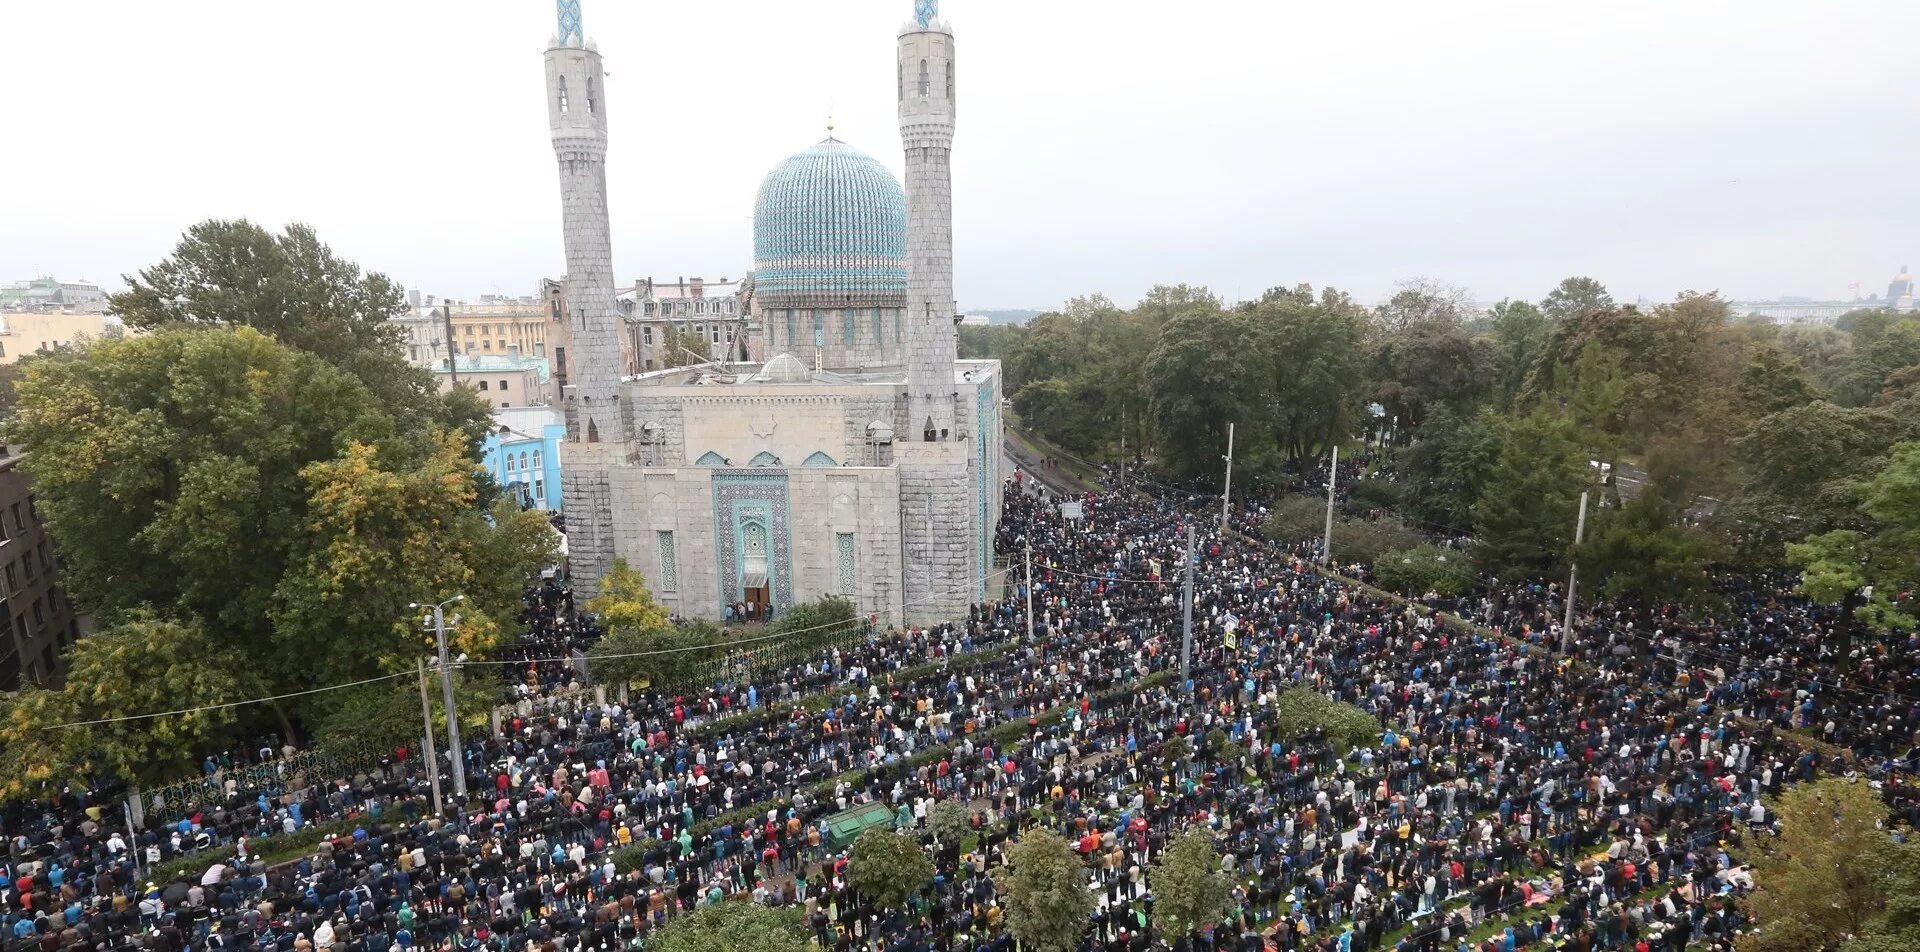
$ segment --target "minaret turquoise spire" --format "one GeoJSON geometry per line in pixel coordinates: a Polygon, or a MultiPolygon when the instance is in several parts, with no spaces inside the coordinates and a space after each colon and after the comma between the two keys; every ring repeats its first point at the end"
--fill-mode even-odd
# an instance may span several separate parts
{"type": "Polygon", "coordinates": [[[915,0],[915,16],[917,21],[922,28],[927,28],[938,16],[938,0],[915,0]]]}
{"type": "Polygon", "coordinates": [[[570,46],[579,47],[585,45],[582,19],[581,0],[556,0],[559,32],[557,46],[570,46]]]}

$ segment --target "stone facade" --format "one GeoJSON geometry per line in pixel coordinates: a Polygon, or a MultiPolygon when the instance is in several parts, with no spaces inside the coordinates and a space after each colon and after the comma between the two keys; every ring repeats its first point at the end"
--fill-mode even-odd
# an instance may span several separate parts
{"type": "Polygon", "coordinates": [[[570,441],[623,443],[617,397],[619,382],[621,325],[615,298],[605,164],[608,140],[603,68],[598,50],[585,46],[557,46],[546,53],[549,125],[560,174],[564,242],[567,260],[566,295],[573,347],[565,404],[570,441]]]}
{"type": "Polygon", "coordinates": [[[742,289],[742,305],[761,322],[771,361],[640,371],[621,381],[618,344],[599,319],[615,313],[607,248],[604,109],[598,103],[599,58],[578,41],[548,51],[550,114],[561,173],[569,273],[567,310],[574,338],[562,472],[575,588],[590,592],[615,556],[640,570],[663,603],[685,617],[721,617],[735,604],[762,599],[773,612],[825,595],[850,595],[862,612],[887,622],[928,623],[958,618],[989,593],[1002,484],[999,363],[956,360],[952,266],[950,155],[954,110],[952,33],[929,14],[900,34],[900,114],[909,170],[904,195],[881,166],[831,137],[789,160],[764,182],[756,215],[756,270],[742,289]]]}
{"type": "Polygon", "coordinates": [[[951,386],[957,352],[953,285],[950,158],[956,117],[953,34],[942,22],[913,22],[899,34],[899,121],[906,162],[905,187],[908,209],[907,369],[913,425],[907,439],[955,439],[957,393],[951,386]]]}

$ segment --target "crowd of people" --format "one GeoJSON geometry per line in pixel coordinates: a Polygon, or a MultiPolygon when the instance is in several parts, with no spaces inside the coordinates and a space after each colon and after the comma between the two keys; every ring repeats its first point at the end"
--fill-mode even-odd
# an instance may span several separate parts
{"type": "Polygon", "coordinates": [[[19,950],[556,950],[634,948],[687,912],[719,902],[791,907],[824,949],[1011,950],[1005,887],[992,875],[1013,843],[1036,828],[1063,833],[1085,859],[1096,906],[1083,949],[1433,950],[1726,948],[1747,924],[1732,898],[1751,884],[1733,854],[1774,822],[1762,799],[1827,769],[1868,771],[1907,818],[1915,818],[1912,739],[1920,714],[1911,647],[1888,637],[1834,649],[1830,618],[1778,591],[1740,601],[1728,619],[1661,619],[1604,611],[1572,657],[1553,654],[1552,595],[1525,589],[1450,604],[1485,628],[1455,627],[1318,570],[1311,540],[1262,541],[1217,530],[1218,505],[1137,483],[1082,500],[1084,519],[1065,520],[1045,489],[1011,484],[997,540],[1003,553],[1033,552],[1031,593],[1016,570],[1007,597],[942,626],[875,628],[797,664],[732,665],[721,682],[595,698],[571,659],[597,633],[559,581],[528,594],[525,639],[510,660],[513,707],[448,761],[465,770],[469,799],[437,810],[418,757],[324,779],[236,771],[215,797],[149,814],[137,830],[95,792],[74,789],[0,814],[8,844],[0,923],[19,950]],[[849,886],[847,852],[826,819],[861,804],[884,803],[900,829],[924,831],[938,803],[960,803],[974,834],[935,850],[936,882],[905,909],[881,909],[849,886]],[[1209,832],[1234,891],[1221,923],[1190,937],[1156,932],[1151,870],[1170,840],[1193,828],[1209,832]],[[1282,697],[1310,689],[1374,715],[1380,732],[1363,744],[1282,723],[1282,697]],[[1182,570],[1190,528],[1196,537],[1191,658],[1182,659],[1182,570]],[[1842,764],[1785,729],[1805,728],[1862,756],[1842,764]],[[155,876],[186,857],[211,863],[181,876],[155,876]]]}

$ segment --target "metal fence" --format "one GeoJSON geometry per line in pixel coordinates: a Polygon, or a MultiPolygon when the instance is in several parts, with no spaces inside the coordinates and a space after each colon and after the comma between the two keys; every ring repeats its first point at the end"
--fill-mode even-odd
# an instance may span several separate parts
{"type": "Polygon", "coordinates": [[[233,766],[202,777],[140,791],[141,813],[146,819],[164,822],[180,819],[198,807],[226,802],[230,796],[251,799],[264,794],[271,800],[318,783],[380,771],[389,755],[386,751],[369,745],[336,751],[308,750],[255,764],[233,766]]]}

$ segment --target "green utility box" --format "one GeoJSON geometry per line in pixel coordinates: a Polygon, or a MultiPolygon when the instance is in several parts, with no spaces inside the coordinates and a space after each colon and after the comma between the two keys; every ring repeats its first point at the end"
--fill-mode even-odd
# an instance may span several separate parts
{"type": "Polygon", "coordinates": [[[883,802],[876,801],[861,805],[830,816],[827,820],[829,834],[828,843],[829,847],[836,850],[847,847],[865,830],[872,827],[890,828],[893,822],[894,812],[883,802]]]}

